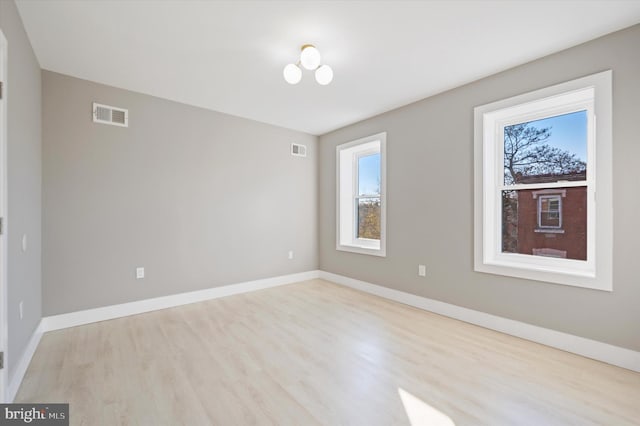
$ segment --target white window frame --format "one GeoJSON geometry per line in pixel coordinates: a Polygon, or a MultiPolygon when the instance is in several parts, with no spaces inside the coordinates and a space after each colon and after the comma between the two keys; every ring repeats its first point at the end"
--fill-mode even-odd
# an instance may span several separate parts
{"type": "MultiPolygon", "coordinates": [[[[383,132],[336,146],[336,250],[386,257],[386,132],[383,132]],[[357,236],[358,228],[357,203],[360,198],[371,198],[371,195],[359,195],[358,178],[358,160],[362,157],[380,153],[380,199],[381,207],[380,240],[361,238],[357,236]]],[[[378,198],[377,193],[373,197],[378,198]]]]}
{"type": "MultiPolygon", "coordinates": [[[[537,229],[550,229],[554,230],[558,229],[562,229],[563,222],[562,195],[560,194],[547,194],[538,196],[537,205],[537,229]],[[542,225],[542,204],[543,200],[558,200],[558,225],[556,226],[542,225]]],[[[547,213],[551,212],[550,209],[547,213]]]]}
{"type": "Polygon", "coordinates": [[[475,108],[475,192],[474,267],[475,271],[607,291],[612,291],[612,71],[606,71],[475,108]],[[500,191],[504,189],[547,189],[572,187],[587,186],[587,260],[562,259],[514,253],[503,253],[501,235],[502,220],[500,191]],[[550,183],[504,185],[504,127],[511,125],[574,112],[587,109],[587,181],[565,181],[550,183]]]}

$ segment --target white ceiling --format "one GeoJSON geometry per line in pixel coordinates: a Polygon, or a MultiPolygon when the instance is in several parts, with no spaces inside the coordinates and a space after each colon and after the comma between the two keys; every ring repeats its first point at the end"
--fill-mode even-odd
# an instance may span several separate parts
{"type": "Polygon", "coordinates": [[[640,1],[398,1],[176,1],[142,0],[116,1],[18,0],[18,7],[34,49],[42,68],[106,84],[314,134],[322,134],[329,131],[640,22],[640,1]],[[336,75],[330,86],[317,85],[311,72],[305,71],[301,84],[292,87],[283,81],[282,70],[286,64],[297,60],[300,46],[305,43],[314,43],[336,75]]]}

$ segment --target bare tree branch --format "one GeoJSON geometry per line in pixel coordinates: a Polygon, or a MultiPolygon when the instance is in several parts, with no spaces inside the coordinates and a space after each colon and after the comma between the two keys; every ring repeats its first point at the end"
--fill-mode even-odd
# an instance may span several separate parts
{"type": "Polygon", "coordinates": [[[517,183],[523,178],[538,175],[561,175],[571,173],[577,173],[586,170],[586,163],[578,158],[575,154],[549,145],[545,143],[551,136],[551,128],[537,128],[527,123],[523,123],[505,127],[504,132],[504,154],[505,184],[512,184],[517,183]]]}

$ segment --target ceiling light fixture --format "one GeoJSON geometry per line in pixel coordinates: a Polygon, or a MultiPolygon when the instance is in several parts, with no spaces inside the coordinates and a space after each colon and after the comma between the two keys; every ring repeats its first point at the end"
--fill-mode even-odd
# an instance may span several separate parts
{"type": "Polygon", "coordinates": [[[315,78],[318,84],[323,85],[328,85],[333,80],[333,70],[327,65],[321,65],[321,57],[320,53],[316,47],[310,44],[306,44],[301,47],[301,52],[299,61],[293,65],[293,63],[286,65],[283,71],[283,75],[286,82],[293,85],[299,83],[302,77],[302,71],[301,66],[308,70],[315,70],[315,78]]]}
{"type": "Polygon", "coordinates": [[[321,60],[321,56],[319,50],[315,46],[307,44],[308,45],[303,45],[301,49],[300,60],[301,65],[308,70],[314,70],[320,66],[321,60]]]}
{"type": "Polygon", "coordinates": [[[297,65],[293,64],[288,64],[284,69],[283,74],[286,81],[290,84],[296,84],[300,82],[302,77],[302,71],[297,65]]]}

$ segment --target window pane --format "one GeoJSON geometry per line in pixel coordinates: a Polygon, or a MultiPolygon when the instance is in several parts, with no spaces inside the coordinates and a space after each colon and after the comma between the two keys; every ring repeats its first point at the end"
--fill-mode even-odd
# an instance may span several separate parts
{"type": "Polygon", "coordinates": [[[358,195],[380,195],[380,153],[359,157],[358,162],[358,195]]]}
{"type": "Polygon", "coordinates": [[[558,213],[548,212],[542,212],[541,214],[540,223],[540,227],[560,227],[559,215],[558,213]]]}
{"type": "Polygon", "coordinates": [[[546,227],[559,228],[561,225],[560,219],[561,215],[560,204],[560,195],[555,195],[551,196],[539,196],[539,221],[538,226],[542,228],[546,227]]]}
{"type": "Polygon", "coordinates": [[[502,252],[555,257],[582,260],[586,260],[587,245],[587,186],[562,188],[508,191],[502,191],[502,252]]]}
{"type": "Polygon", "coordinates": [[[504,128],[504,185],[556,182],[560,180],[577,181],[586,180],[587,144],[587,111],[579,111],[572,113],[555,116],[539,120],[511,125],[504,128]]]}
{"type": "Polygon", "coordinates": [[[380,197],[369,197],[367,198],[360,198],[357,200],[358,216],[358,238],[376,239],[380,239],[381,207],[380,197]]]}

